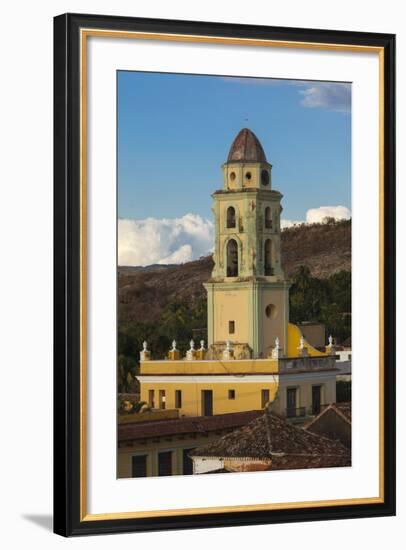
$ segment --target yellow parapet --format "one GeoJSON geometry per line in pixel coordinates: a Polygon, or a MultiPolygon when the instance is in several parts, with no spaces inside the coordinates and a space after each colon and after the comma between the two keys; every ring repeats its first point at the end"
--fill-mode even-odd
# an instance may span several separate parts
{"type": "Polygon", "coordinates": [[[180,360],[176,361],[168,360],[148,361],[140,363],[140,375],[146,375],[156,374],[165,375],[188,375],[193,374],[198,375],[237,374],[278,374],[278,360],[268,358],[266,359],[228,360],[180,360]]]}

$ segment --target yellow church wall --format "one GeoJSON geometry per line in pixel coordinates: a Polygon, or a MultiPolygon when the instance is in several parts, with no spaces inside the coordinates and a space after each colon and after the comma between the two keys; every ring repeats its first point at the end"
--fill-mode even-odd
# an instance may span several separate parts
{"type": "Polygon", "coordinates": [[[262,346],[265,357],[271,352],[275,345],[275,340],[277,336],[280,341],[280,346],[285,354],[288,334],[286,330],[289,312],[288,311],[288,293],[287,289],[281,289],[274,288],[263,290],[261,296],[261,302],[262,339],[263,337],[262,346]],[[267,306],[271,306],[271,313],[270,317],[267,316],[267,306]]]}
{"type": "Polygon", "coordinates": [[[262,381],[252,382],[232,379],[228,382],[204,381],[194,382],[190,380],[173,382],[155,380],[150,382],[142,380],[141,385],[141,400],[148,402],[150,397],[150,390],[154,392],[154,405],[158,408],[160,392],[165,391],[165,408],[171,409],[176,407],[175,394],[176,389],[181,391],[181,406],[179,410],[181,416],[203,416],[202,395],[202,390],[211,390],[213,397],[213,415],[262,409],[264,404],[262,402],[262,390],[268,390],[270,402],[274,399],[278,386],[278,378],[270,376],[262,381]],[[234,392],[234,397],[230,399],[230,391],[234,392]]]}
{"type": "Polygon", "coordinates": [[[250,292],[250,288],[241,288],[237,290],[226,290],[214,289],[213,293],[214,313],[214,341],[225,341],[229,339],[234,342],[250,342],[250,336],[249,317],[250,292]],[[232,335],[229,331],[229,322],[233,320],[235,329],[232,335]]]}

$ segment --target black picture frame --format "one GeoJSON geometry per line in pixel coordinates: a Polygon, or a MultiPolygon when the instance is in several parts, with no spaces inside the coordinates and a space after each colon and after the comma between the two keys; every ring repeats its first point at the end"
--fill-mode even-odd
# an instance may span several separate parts
{"type": "Polygon", "coordinates": [[[127,532],[227,526],[385,516],[395,515],[395,56],[395,35],[387,34],[271,27],[247,25],[74,14],[64,14],[54,18],[54,369],[54,532],[64,536],[127,532]],[[384,494],[383,503],[361,504],[265,511],[251,511],[127,519],[103,519],[91,522],[81,518],[80,506],[81,438],[80,407],[81,384],[80,371],[80,144],[80,28],[212,36],[304,42],[320,44],[349,44],[382,48],[384,57],[384,130],[384,198],[383,211],[384,288],[383,297],[384,325],[383,333],[384,357],[384,494]]]}

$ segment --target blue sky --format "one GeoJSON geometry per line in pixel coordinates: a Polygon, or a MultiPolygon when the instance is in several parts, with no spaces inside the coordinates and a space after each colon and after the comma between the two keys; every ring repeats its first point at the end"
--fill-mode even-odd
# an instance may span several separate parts
{"type": "Polygon", "coordinates": [[[190,213],[204,220],[212,220],[210,194],[223,186],[221,164],[226,160],[232,141],[241,128],[248,127],[257,135],[273,168],[273,187],[283,194],[283,218],[290,220],[305,220],[309,209],[340,205],[351,209],[351,143],[350,84],[289,81],[119,71],[118,77],[118,216],[127,220],[164,219],[179,219],[190,213]]]}

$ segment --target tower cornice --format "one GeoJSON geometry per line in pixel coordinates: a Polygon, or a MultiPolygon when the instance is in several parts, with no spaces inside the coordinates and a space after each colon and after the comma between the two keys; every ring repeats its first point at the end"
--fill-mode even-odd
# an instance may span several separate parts
{"type": "Polygon", "coordinates": [[[238,197],[239,195],[244,196],[248,194],[256,195],[266,197],[272,197],[279,200],[283,198],[283,194],[276,190],[272,189],[267,189],[253,188],[245,187],[247,188],[229,189],[220,189],[215,191],[212,195],[212,197],[225,196],[234,195],[232,196],[238,197]]]}

